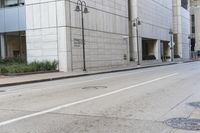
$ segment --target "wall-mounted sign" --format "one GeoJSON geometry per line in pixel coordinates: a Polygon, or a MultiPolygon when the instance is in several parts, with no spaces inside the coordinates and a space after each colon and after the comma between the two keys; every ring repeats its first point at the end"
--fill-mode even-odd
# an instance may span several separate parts
{"type": "Polygon", "coordinates": [[[81,48],[82,46],[82,39],[74,38],[73,42],[73,46],[76,48],[81,48]]]}
{"type": "Polygon", "coordinates": [[[175,45],[174,41],[172,44],[171,43],[170,41],[168,44],[171,49],[171,45],[172,45],[172,47],[176,46],[175,45]]]}

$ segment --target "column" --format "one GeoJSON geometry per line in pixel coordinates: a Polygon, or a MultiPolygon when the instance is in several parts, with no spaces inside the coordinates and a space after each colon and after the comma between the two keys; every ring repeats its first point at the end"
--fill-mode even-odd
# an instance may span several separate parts
{"type": "Polygon", "coordinates": [[[160,61],[161,59],[161,51],[160,53],[161,49],[160,47],[161,43],[160,45],[160,40],[157,40],[155,46],[155,51],[154,49],[156,59],[160,61]]]}
{"type": "Polygon", "coordinates": [[[136,33],[136,29],[137,28],[133,27],[133,23],[134,19],[138,17],[137,6],[137,0],[130,0],[130,5],[129,9],[130,7],[129,12],[130,12],[129,16],[130,18],[129,17],[130,23],[130,28],[129,26],[130,32],[129,30],[130,34],[130,47],[129,45],[130,51],[130,58],[135,61],[137,61],[138,57],[137,52],[137,40],[136,33]]]}
{"type": "Polygon", "coordinates": [[[3,34],[0,34],[0,54],[2,55],[0,55],[2,59],[6,58],[6,53],[5,49],[6,49],[5,43],[5,39],[3,34]]]}
{"type": "MultiPolygon", "coordinates": [[[[71,28],[67,26],[71,25],[70,24],[70,14],[71,10],[70,3],[69,1],[59,1],[55,4],[57,4],[57,17],[58,21],[57,25],[58,39],[58,51],[59,69],[61,71],[68,72],[72,71],[72,51],[71,32],[71,28]]],[[[72,10],[73,12],[73,9],[72,10]]]]}
{"type": "Polygon", "coordinates": [[[139,51],[138,53],[137,44],[137,37],[136,36],[133,38],[134,42],[134,59],[137,63],[138,59],[138,55],[139,57],[140,65],[142,62],[142,36],[141,38],[139,33],[138,41],[139,51]],[[139,52],[139,56],[138,54],[139,52]]]}

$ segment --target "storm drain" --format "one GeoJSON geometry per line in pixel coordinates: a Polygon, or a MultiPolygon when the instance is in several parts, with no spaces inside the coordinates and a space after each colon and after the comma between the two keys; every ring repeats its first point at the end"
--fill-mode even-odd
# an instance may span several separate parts
{"type": "Polygon", "coordinates": [[[81,89],[87,89],[85,90],[90,89],[106,89],[108,87],[106,86],[87,86],[89,87],[85,87],[81,89]]]}
{"type": "Polygon", "coordinates": [[[189,105],[195,107],[196,108],[200,108],[200,102],[191,102],[193,103],[189,103],[189,105]]]}
{"type": "Polygon", "coordinates": [[[194,131],[199,131],[200,129],[200,119],[196,119],[180,118],[172,118],[174,119],[170,119],[164,122],[169,126],[177,129],[189,130],[194,131]]]}

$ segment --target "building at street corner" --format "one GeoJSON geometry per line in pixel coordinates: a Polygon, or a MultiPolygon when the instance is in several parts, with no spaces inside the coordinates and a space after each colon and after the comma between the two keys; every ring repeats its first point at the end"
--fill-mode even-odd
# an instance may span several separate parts
{"type": "Polygon", "coordinates": [[[191,31],[192,37],[191,39],[192,51],[200,51],[200,0],[191,0],[190,8],[191,18],[191,31]]]}
{"type": "Polygon", "coordinates": [[[190,58],[191,49],[189,37],[190,35],[190,15],[189,11],[190,3],[188,0],[173,0],[173,28],[174,34],[173,32],[174,40],[175,44],[176,44],[174,48],[174,53],[175,57],[179,56],[183,59],[187,59],[186,60],[190,58]]]}
{"type": "Polygon", "coordinates": [[[59,70],[67,72],[81,70],[83,70],[85,64],[86,70],[91,70],[108,69],[116,67],[124,67],[128,65],[135,64],[156,63],[164,61],[169,61],[185,59],[186,60],[190,58],[190,48],[188,36],[190,35],[190,15],[188,10],[189,4],[186,0],[118,0],[113,1],[107,0],[86,0],[83,3],[83,9],[85,9],[85,3],[89,12],[87,10],[83,13],[84,19],[84,31],[85,45],[82,43],[83,33],[81,29],[82,23],[80,8],[80,1],[77,6],[77,0],[0,0],[0,51],[1,58],[7,58],[18,57],[26,59],[28,62],[48,60],[52,61],[56,59],[59,63],[59,70]]]}

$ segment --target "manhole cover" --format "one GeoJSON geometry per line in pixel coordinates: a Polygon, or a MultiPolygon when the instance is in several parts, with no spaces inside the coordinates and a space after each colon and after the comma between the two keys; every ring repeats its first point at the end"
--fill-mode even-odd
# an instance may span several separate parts
{"type": "Polygon", "coordinates": [[[83,89],[104,89],[108,87],[105,86],[90,86],[82,88],[83,89]]]}
{"type": "Polygon", "coordinates": [[[200,108],[200,102],[191,102],[193,103],[189,103],[189,105],[195,107],[196,108],[200,108]]]}
{"type": "Polygon", "coordinates": [[[199,131],[200,129],[200,119],[195,119],[179,118],[172,118],[174,119],[170,119],[164,122],[168,125],[168,126],[179,129],[188,130],[195,131],[199,131]]]}

